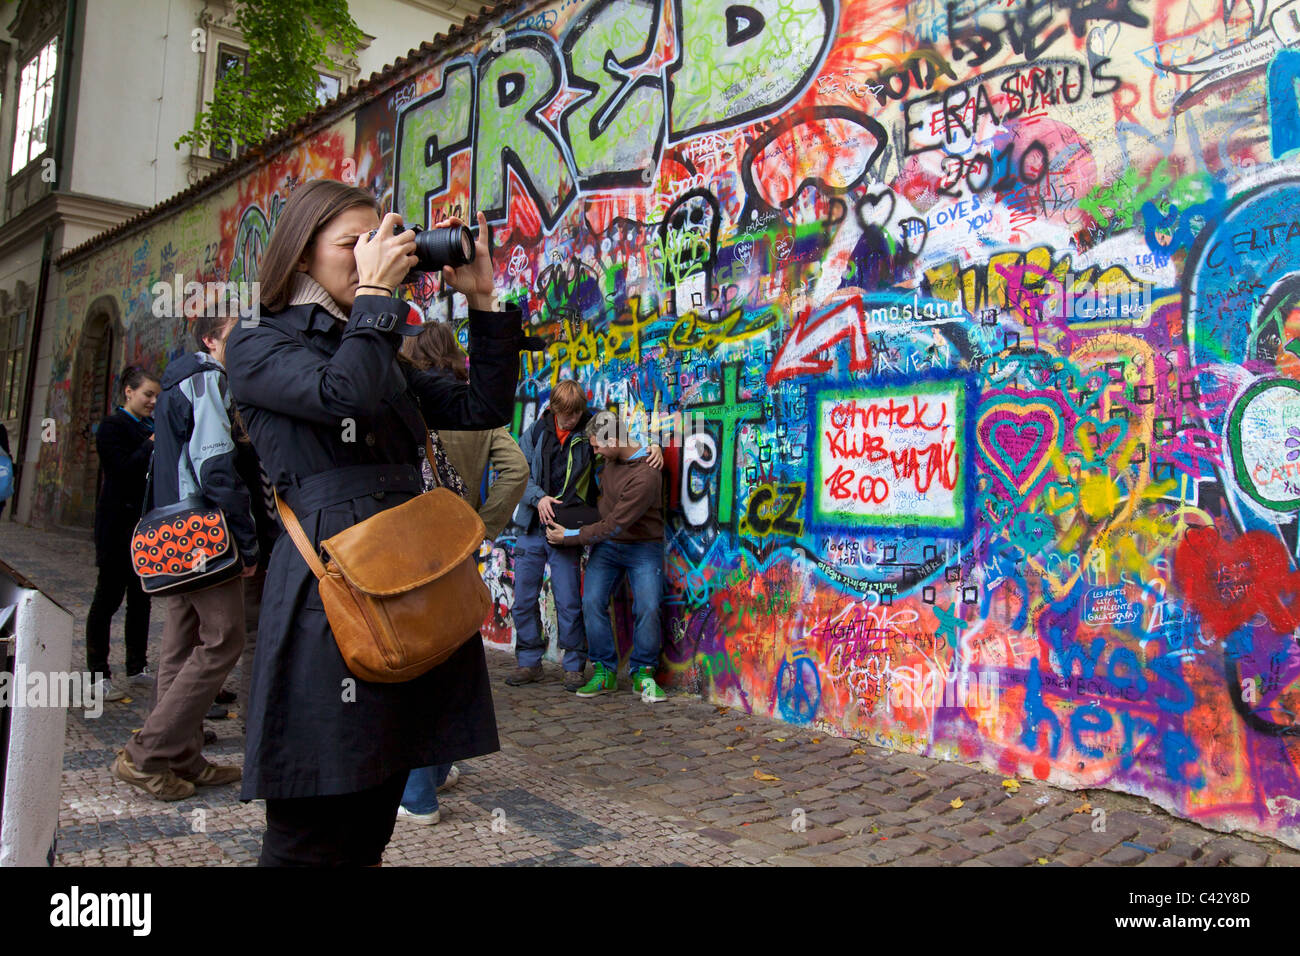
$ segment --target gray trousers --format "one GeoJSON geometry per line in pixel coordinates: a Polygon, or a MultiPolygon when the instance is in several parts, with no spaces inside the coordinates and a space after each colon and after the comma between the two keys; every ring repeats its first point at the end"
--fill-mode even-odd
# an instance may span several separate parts
{"type": "Polygon", "coordinates": [[[202,757],[203,719],[244,646],[244,579],[236,578],[218,586],[164,599],[166,614],[153,707],[143,727],[125,747],[128,756],[137,769],[150,774],[170,769],[187,777],[199,774],[208,762],[202,757]]]}

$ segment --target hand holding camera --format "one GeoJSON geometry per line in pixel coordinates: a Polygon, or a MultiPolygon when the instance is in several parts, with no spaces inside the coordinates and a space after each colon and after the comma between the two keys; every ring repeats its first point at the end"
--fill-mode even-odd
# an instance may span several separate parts
{"type": "Polygon", "coordinates": [[[460,219],[454,218],[443,220],[435,224],[434,229],[450,234],[458,227],[463,233],[461,255],[437,262],[442,269],[444,281],[453,288],[465,295],[471,308],[486,311],[494,310],[495,300],[493,267],[488,237],[488,227],[485,215],[480,211],[478,215],[478,238],[472,241],[472,235],[460,219]]]}
{"type": "MultiPolygon", "coordinates": [[[[477,240],[460,218],[442,219],[427,230],[418,225],[404,226],[401,216],[394,213],[386,215],[377,229],[359,238],[354,249],[360,286],[380,286],[395,295],[397,286],[418,281],[425,273],[440,269],[445,284],[466,296],[470,309],[494,312],[496,304],[493,269],[486,216],[479,211],[477,240]]],[[[546,339],[525,335],[520,342],[520,351],[546,350],[546,339]]]]}
{"type": "Polygon", "coordinates": [[[390,213],[383,217],[379,229],[359,238],[354,249],[358,272],[359,292],[374,294],[378,289],[364,289],[360,287],[368,286],[394,290],[420,261],[416,254],[417,245],[415,231],[403,229],[401,215],[390,213]]]}
{"type": "Polygon", "coordinates": [[[467,297],[471,309],[491,310],[495,304],[493,271],[485,216],[481,211],[478,217],[479,237],[476,241],[467,226],[458,218],[443,219],[427,230],[418,225],[404,226],[401,217],[393,212],[385,216],[378,229],[359,239],[355,250],[361,285],[380,285],[391,290],[400,285],[417,281],[427,272],[441,270],[444,281],[467,297]]]}

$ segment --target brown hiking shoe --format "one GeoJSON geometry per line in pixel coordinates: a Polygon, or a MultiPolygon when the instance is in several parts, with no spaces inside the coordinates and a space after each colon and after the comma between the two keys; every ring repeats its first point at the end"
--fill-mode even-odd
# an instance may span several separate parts
{"type": "Polygon", "coordinates": [[[503,680],[506,684],[512,686],[518,686],[543,680],[543,668],[540,663],[532,667],[518,667],[503,680]]]}
{"type": "Polygon", "coordinates": [[[585,685],[586,681],[584,676],[585,670],[585,666],[582,670],[574,671],[565,671],[563,678],[563,685],[565,690],[569,692],[575,692],[585,685]]]}
{"type": "Polygon", "coordinates": [[[185,799],[194,795],[196,789],[193,784],[178,777],[171,770],[155,773],[145,773],[136,768],[124,750],[118,750],[116,759],[111,766],[111,771],[119,780],[141,789],[160,800],[171,801],[185,799]]]}
{"type": "Polygon", "coordinates": [[[220,786],[236,782],[242,779],[242,768],[231,765],[219,765],[209,763],[196,775],[191,776],[176,774],[181,779],[197,786],[220,786]]]}

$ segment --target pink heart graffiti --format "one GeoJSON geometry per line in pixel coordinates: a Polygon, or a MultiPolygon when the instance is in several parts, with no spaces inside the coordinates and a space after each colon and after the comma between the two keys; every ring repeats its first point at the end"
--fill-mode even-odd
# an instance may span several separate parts
{"type": "Polygon", "coordinates": [[[1058,410],[1045,402],[1002,402],[986,407],[976,424],[976,437],[980,452],[1009,490],[1023,496],[1029,493],[1042,478],[1061,434],[1061,423],[1058,410]]]}

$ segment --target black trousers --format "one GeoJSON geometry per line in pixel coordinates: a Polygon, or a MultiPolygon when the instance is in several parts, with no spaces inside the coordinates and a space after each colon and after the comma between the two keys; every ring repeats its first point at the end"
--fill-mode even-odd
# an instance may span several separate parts
{"type": "Polygon", "coordinates": [[[349,794],[266,800],[267,823],[259,866],[338,867],[374,866],[379,864],[394,829],[397,812],[409,771],[402,771],[378,787],[349,794]]]}
{"type": "Polygon", "coordinates": [[[260,567],[254,576],[244,580],[245,641],[239,664],[240,668],[240,679],[237,699],[241,722],[246,726],[249,709],[252,675],[263,590],[266,578],[266,568],[260,567]]]}
{"type": "Polygon", "coordinates": [[[126,652],[126,671],[128,675],[136,674],[145,669],[150,611],[150,599],[141,588],[139,580],[127,560],[98,567],[98,578],[86,625],[88,671],[109,676],[109,638],[111,622],[125,595],[127,603],[125,626],[126,652]]]}

